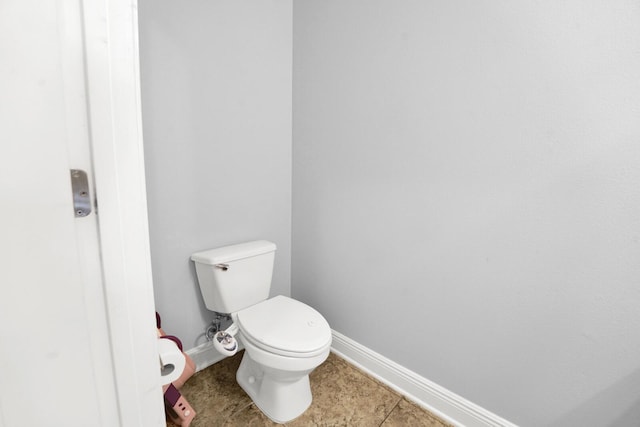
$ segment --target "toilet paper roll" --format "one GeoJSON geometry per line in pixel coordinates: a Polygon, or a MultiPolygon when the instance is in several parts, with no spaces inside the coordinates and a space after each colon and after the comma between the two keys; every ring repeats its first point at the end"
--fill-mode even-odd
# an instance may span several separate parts
{"type": "Polygon", "coordinates": [[[184,356],[176,344],[176,343],[171,340],[162,338],[158,340],[158,347],[161,370],[161,384],[164,385],[171,383],[180,377],[185,367],[186,361],[184,356]]]}

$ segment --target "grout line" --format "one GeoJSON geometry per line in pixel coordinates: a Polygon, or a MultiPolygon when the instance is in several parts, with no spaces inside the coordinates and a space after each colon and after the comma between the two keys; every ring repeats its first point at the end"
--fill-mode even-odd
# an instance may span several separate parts
{"type": "Polygon", "coordinates": [[[393,412],[398,406],[401,401],[402,401],[403,397],[401,396],[399,396],[399,398],[395,405],[393,407],[386,416],[379,426],[380,427],[383,425],[393,412]]]}
{"type": "Polygon", "coordinates": [[[248,404],[239,408],[231,414],[229,415],[228,419],[230,419],[232,418],[240,412],[251,406],[253,403],[253,401],[250,401],[248,404]]]}
{"type": "Polygon", "coordinates": [[[378,386],[382,387],[391,392],[399,398],[398,400],[391,410],[379,426],[382,426],[403,399],[412,404],[417,406],[419,410],[431,419],[433,419],[442,424],[447,424],[448,422],[441,417],[409,400],[404,396],[384,383],[345,359],[340,355],[332,351],[333,354],[341,361],[346,364],[348,368],[360,373],[365,377],[378,386]]]}

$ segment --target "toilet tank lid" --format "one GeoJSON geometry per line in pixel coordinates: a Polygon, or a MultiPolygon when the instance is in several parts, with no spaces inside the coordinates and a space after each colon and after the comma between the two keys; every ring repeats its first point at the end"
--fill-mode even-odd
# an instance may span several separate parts
{"type": "Polygon", "coordinates": [[[195,253],[191,255],[191,260],[199,263],[212,265],[234,261],[276,251],[276,244],[265,240],[259,240],[245,243],[227,246],[208,250],[195,253]]]}

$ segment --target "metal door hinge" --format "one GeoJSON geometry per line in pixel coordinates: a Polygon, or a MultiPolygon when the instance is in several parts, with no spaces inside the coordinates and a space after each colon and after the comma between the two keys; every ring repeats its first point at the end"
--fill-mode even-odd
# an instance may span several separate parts
{"type": "Polygon", "coordinates": [[[89,186],[86,171],[75,169],[70,170],[72,189],[73,197],[74,213],[75,217],[87,217],[91,212],[91,199],[89,191],[89,186]]]}

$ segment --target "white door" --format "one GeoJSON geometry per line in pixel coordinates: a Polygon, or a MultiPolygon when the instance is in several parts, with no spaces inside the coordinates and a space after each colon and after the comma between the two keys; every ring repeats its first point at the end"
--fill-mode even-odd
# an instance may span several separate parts
{"type": "MultiPolygon", "coordinates": [[[[0,427],[33,426],[103,426],[132,425],[123,419],[122,400],[127,393],[117,375],[139,361],[117,363],[136,344],[128,344],[124,351],[114,352],[110,338],[120,331],[110,329],[106,299],[110,298],[103,285],[96,211],[85,217],[75,217],[72,201],[70,169],[84,169],[89,175],[92,203],[94,198],[86,85],[82,7],[79,0],[1,0],[0,6],[0,245],[0,427]]],[[[146,419],[134,410],[128,419],[146,419]]],[[[131,380],[131,388],[141,385],[131,380]]]]}

